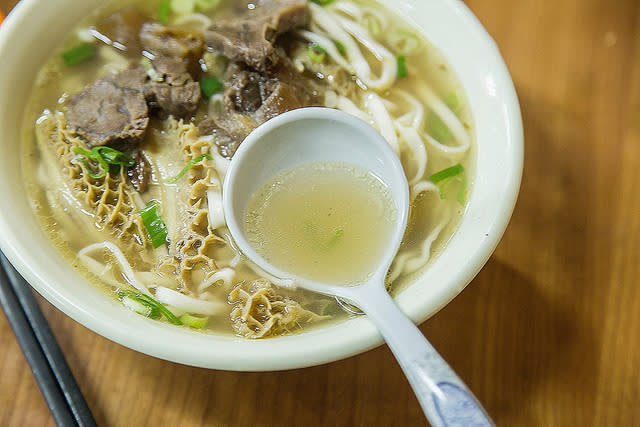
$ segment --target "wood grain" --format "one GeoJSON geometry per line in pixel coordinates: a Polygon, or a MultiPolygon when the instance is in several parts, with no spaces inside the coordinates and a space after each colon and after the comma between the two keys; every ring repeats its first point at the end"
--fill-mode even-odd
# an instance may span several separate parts
{"type": "MultiPolygon", "coordinates": [[[[468,0],[468,4],[496,40],[511,71],[521,102],[526,139],[524,176],[519,200],[508,230],[494,255],[467,290],[420,328],[470,386],[500,426],[640,425],[640,242],[640,3],[634,0],[557,0],[552,2],[533,0],[468,0]]],[[[194,426],[312,425],[331,426],[425,425],[419,406],[386,346],[346,360],[312,368],[274,373],[239,373],[198,369],[162,361],[127,349],[96,335],[42,301],[42,306],[100,425],[107,426],[141,425],[194,426]]],[[[4,317],[0,317],[0,425],[55,425],[4,317]]],[[[0,8],[6,12],[14,1],[0,0],[0,8]]]]}

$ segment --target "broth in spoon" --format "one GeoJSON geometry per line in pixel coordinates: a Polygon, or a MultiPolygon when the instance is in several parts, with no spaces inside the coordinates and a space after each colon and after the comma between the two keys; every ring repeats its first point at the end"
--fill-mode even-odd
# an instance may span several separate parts
{"type": "Polygon", "coordinates": [[[367,280],[375,269],[391,236],[397,213],[388,187],[375,175],[359,166],[338,162],[313,162],[300,165],[276,175],[251,196],[245,214],[245,227],[248,240],[260,255],[270,263],[297,276],[320,282],[347,285],[354,285],[367,280]]]}

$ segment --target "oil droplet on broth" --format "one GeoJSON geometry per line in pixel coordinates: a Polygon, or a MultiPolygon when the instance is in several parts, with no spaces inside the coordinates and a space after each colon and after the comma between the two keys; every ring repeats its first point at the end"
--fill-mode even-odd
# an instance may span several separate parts
{"type": "Polygon", "coordinates": [[[389,189],[373,174],[357,166],[339,162],[315,162],[301,165],[277,175],[251,196],[245,214],[245,228],[249,241],[259,254],[274,266],[303,278],[330,284],[353,285],[365,280],[376,268],[392,234],[396,211],[389,189]]]}

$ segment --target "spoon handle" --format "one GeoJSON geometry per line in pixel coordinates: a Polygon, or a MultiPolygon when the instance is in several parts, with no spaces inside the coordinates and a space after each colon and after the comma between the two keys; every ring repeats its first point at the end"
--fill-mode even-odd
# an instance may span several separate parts
{"type": "Polygon", "coordinates": [[[357,303],[376,325],[394,354],[409,381],[422,408],[429,421],[434,427],[467,426],[493,426],[494,424],[471,392],[442,357],[436,351],[413,322],[403,314],[383,286],[371,286],[365,297],[360,297],[357,303]]]}

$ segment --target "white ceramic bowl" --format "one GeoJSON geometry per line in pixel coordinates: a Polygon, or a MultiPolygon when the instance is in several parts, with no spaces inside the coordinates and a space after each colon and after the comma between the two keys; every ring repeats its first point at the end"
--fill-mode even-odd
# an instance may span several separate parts
{"type": "MultiPolygon", "coordinates": [[[[257,341],[203,334],[148,320],[128,310],[89,284],[60,255],[41,228],[26,198],[20,163],[21,127],[24,112],[36,74],[53,50],[81,18],[103,4],[103,0],[23,0],[0,27],[0,173],[0,248],[31,285],[51,303],[77,321],[99,334],[140,352],[184,364],[210,368],[251,371],[287,369],[325,363],[360,353],[381,343],[381,338],[373,325],[363,316],[336,325],[290,336],[257,341]]],[[[523,155],[522,125],[517,97],[506,67],[494,42],[461,0],[383,0],[397,13],[423,30],[428,39],[442,52],[462,83],[470,104],[477,137],[477,174],[467,209],[459,228],[443,252],[418,280],[397,296],[397,303],[416,322],[424,321],[455,297],[474,277],[490,256],[503,234],[515,204],[521,178],[523,155]]]]}

